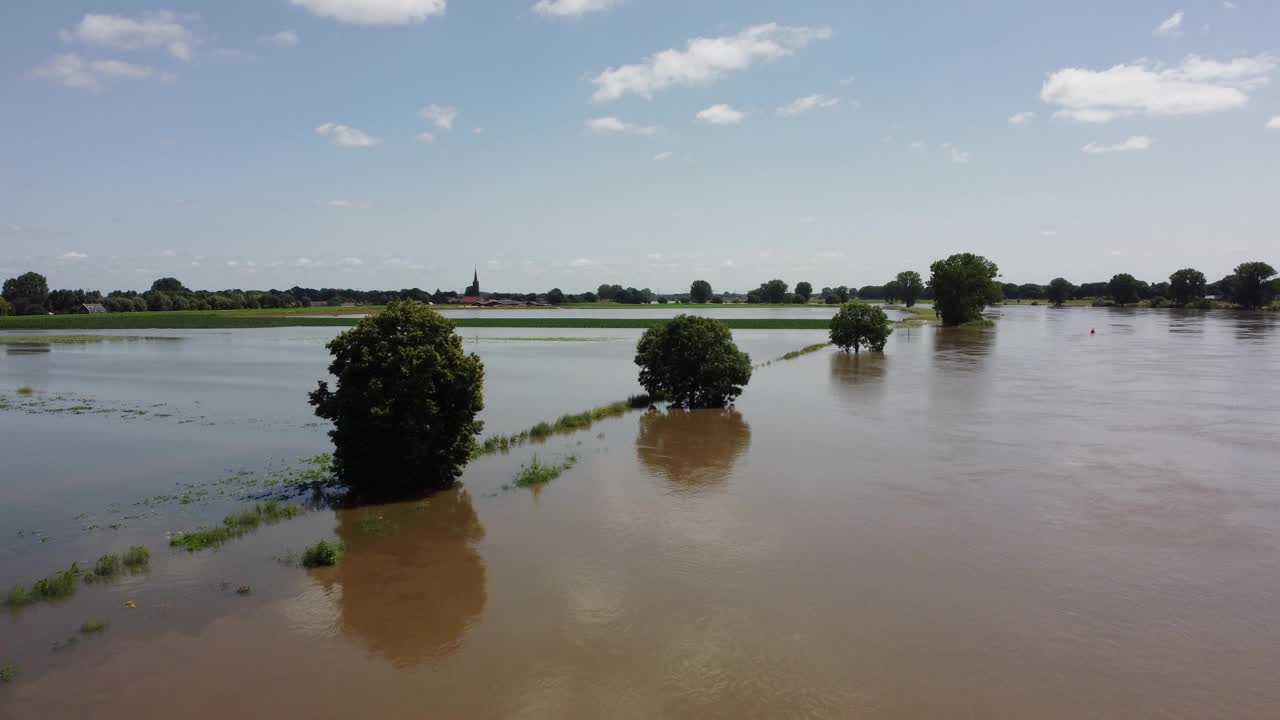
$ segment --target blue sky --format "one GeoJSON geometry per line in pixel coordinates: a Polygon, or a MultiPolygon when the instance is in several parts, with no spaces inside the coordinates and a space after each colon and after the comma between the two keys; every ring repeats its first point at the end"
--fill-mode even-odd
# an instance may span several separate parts
{"type": "Polygon", "coordinates": [[[224,2],[15,2],[0,11],[0,275],[36,268],[56,287],[146,288],[155,277],[172,274],[197,288],[313,286],[463,288],[477,266],[486,289],[580,291],[607,281],[675,292],[704,277],[718,289],[747,289],[775,276],[819,286],[877,284],[953,252],[976,251],[997,261],[1007,282],[1093,281],[1126,271],[1153,282],[1186,265],[1218,278],[1244,259],[1280,260],[1280,4],[1270,0],[885,2],[718,0],[231,0],[224,2]]]}

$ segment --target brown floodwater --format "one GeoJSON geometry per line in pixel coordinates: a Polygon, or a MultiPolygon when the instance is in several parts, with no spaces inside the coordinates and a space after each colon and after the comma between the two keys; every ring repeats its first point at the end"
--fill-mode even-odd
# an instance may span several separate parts
{"type": "MultiPolygon", "coordinates": [[[[149,574],[81,588],[70,601],[0,617],[0,660],[19,664],[18,680],[0,687],[0,717],[170,718],[275,717],[340,718],[852,717],[869,718],[1264,718],[1280,716],[1280,442],[1280,324],[1273,315],[1009,307],[990,331],[923,329],[895,332],[883,355],[821,352],[758,369],[737,407],[725,411],[639,411],[579,433],[473,462],[458,489],[422,500],[333,511],[321,508],[206,553],[169,552],[161,533],[226,509],[168,510],[110,536],[111,548],[148,539],[156,556],[149,574]],[[573,455],[578,464],[538,491],[502,489],[535,454],[546,462],[573,455]],[[346,553],[334,569],[300,570],[291,552],[325,537],[342,540],[346,553]],[[112,620],[110,630],[54,652],[51,646],[96,616],[112,620]]],[[[223,422],[131,426],[172,441],[121,458],[91,438],[84,446],[104,459],[103,476],[125,489],[124,468],[160,466],[195,478],[212,453],[304,450],[320,430],[290,429],[289,410],[266,428],[223,422]]],[[[520,387],[520,418],[530,397],[551,416],[577,408],[555,404],[626,396],[597,364],[629,363],[629,330],[618,343],[506,345],[487,358],[487,379],[504,388],[503,374],[582,373],[586,387],[520,387]]],[[[93,555],[96,533],[6,545],[0,582],[28,580],[35,567],[93,555]]],[[[26,527],[14,515],[49,512],[43,492],[13,487],[42,480],[9,476],[0,485],[0,527],[26,527]]],[[[24,423],[82,431],[93,418],[0,414],[9,444],[24,423]]],[[[745,335],[758,361],[814,340],[799,332],[785,339],[745,335]]],[[[25,459],[20,468],[61,468],[66,458],[25,459]]]]}

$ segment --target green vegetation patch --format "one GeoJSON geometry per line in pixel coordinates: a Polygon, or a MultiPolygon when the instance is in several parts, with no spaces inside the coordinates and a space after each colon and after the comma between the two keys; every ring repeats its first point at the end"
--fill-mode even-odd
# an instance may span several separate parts
{"type": "Polygon", "coordinates": [[[330,567],[335,565],[340,561],[342,553],[342,547],[340,543],[323,540],[314,545],[308,546],[302,554],[302,563],[304,567],[309,568],[330,567]]]}
{"type": "Polygon", "coordinates": [[[608,418],[618,417],[634,409],[643,409],[652,404],[653,398],[643,394],[630,397],[626,400],[597,407],[581,413],[564,415],[553,422],[540,422],[526,430],[512,435],[497,435],[488,437],[477,447],[473,457],[480,457],[500,452],[504,453],[515,447],[524,445],[531,441],[541,442],[557,434],[569,434],[588,429],[595,423],[608,418]]]}
{"type": "Polygon", "coordinates": [[[17,666],[10,662],[0,665],[0,684],[8,684],[13,682],[17,677],[18,673],[17,666]]]}
{"type": "Polygon", "coordinates": [[[540,487],[558,478],[563,472],[572,468],[577,462],[576,456],[568,456],[560,464],[544,464],[536,456],[528,463],[521,466],[512,483],[504,488],[535,488],[540,487]]]}
{"type": "Polygon", "coordinates": [[[4,599],[4,605],[11,610],[16,610],[34,603],[52,601],[67,598],[74,594],[77,586],[76,581],[83,573],[78,563],[73,563],[68,569],[38,580],[29,587],[20,585],[13,587],[4,599]]]}
{"type": "Polygon", "coordinates": [[[795,359],[821,350],[828,347],[829,343],[817,343],[785,354],[777,359],[779,361],[786,361],[795,359]]]}
{"type": "Polygon", "coordinates": [[[301,514],[301,508],[293,505],[286,505],[273,500],[263,503],[257,503],[254,508],[227,515],[220,527],[204,528],[171,536],[170,543],[171,547],[180,547],[192,552],[219,547],[229,541],[235,539],[255,530],[263,523],[272,524],[301,514]]]}
{"type": "Polygon", "coordinates": [[[110,626],[110,621],[106,619],[101,619],[97,620],[92,620],[82,623],[79,632],[85,635],[95,634],[105,632],[110,626]]]}
{"type": "Polygon", "coordinates": [[[610,342],[621,338],[599,337],[579,337],[557,336],[549,336],[547,337],[478,337],[470,339],[488,342],[555,342],[564,343],[587,342],[610,342]]]}

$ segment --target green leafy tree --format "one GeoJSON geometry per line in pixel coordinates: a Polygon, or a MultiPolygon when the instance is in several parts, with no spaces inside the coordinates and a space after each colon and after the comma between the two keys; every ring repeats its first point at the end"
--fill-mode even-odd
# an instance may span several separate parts
{"type": "Polygon", "coordinates": [[[711,300],[713,293],[712,287],[709,282],[702,280],[695,280],[690,287],[690,298],[691,302],[699,304],[707,303],[711,300]]]}
{"type": "Polygon", "coordinates": [[[802,298],[804,303],[808,303],[813,294],[813,288],[810,282],[799,282],[795,287],[795,295],[802,298]]]}
{"type": "Polygon", "coordinates": [[[471,456],[484,423],[476,419],[483,406],[483,365],[477,356],[466,354],[454,324],[429,308],[414,301],[393,301],[381,312],[361,320],[358,325],[334,338],[327,346],[334,358],[328,370],[337,378],[334,390],[323,380],[309,397],[317,415],[335,423],[330,435],[335,445],[334,463],[338,478],[353,488],[387,496],[450,487],[471,456]]]}
{"type": "Polygon", "coordinates": [[[33,272],[27,272],[17,277],[8,279],[4,282],[0,296],[11,303],[19,313],[25,314],[28,307],[39,306],[43,315],[43,307],[47,302],[49,291],[47,280],[43,275],[33,272]]]}
{"type": "Polygon", "coordinates": [[[547,301],[553,305],[559,305],[565,303],[565,294],[558,288],[554,288],[547,293],[547,301]]]}
{"type": "Polygon", "coordinates": [[[886,283],[883,287],[883,299],[886,304],[895,304],[903,299],[903,287],[896,279],[886,283]]]}
{"type": "Polygon", "coordinates": [[[925,289],[924,283],[919,273],[914,271],[904,271],[897,274],[896,281],[899,285],[902,300],[906,307],[914,307],[923,293],[925,289]]]}
{"type": "Polygon", "coordinates": [[[931,277],[927,285],[934,295],[935,312],[940,316],[944,325],[953,326],[980,319],[984,307],[1000,299],[999,285],[994,281],[999,274],[997,265],[984,257],[970,253],[962,253],[934,262],[930,267],[931,277]]]}
{"type": "Polygon", "coordinates": [[[0,316],[6,316],[14,314],[14,308],[7,300],[0,296],[0,316]]]}
{"type": "Polygon", "coordinates": [[[1203,273],[1190,267],[1174,272],[1169,279],[1169,296],[1175,305],[1186,305],[1197,301],[1205,295],[1206,279],[1203,273]]]}
{"type": "Polygon", "coordinates": [[[1056,307],[1061,307],[1071,297],[1074,287],[1070,282],[1063,278],[1059,277],[1053,279],[1048,286],[1046,295],[1048,300],[1056,307]]]}
{"type": "Polygon", "coordinates": [[[881,308],[863,302],[853,301],[844,305],[831,320],[829,337],[832,343],[846,352],[852,349],[856,354],[864,346],[875,352],[882,352],[889,336],[893,331],[893,327],[886,314],[881,308]]]}
{"type": "Polygon", "coordinates": [[[190,292],[178,279],[171,277],[164,277],[154,281],[150,289],[155,292],[162,292],[170,294],[190,292]]]}
{"type": "Polygon", "coordinates": [[[710,318],[688,315],[681,315],[645,331],[637,345],[635,363],[640,367],[639,382],[651,396],[672,400],[675,405],[693,408],[722,407],[732,402],[749,382],[752,372],[749,355],[738,350],[725,323],[710,318]]]}
{"type": "Polygon", "coordinates": [[[775,304],[781,304],[786,302],[787,292],[789,287],[787,283],[779,279],[773,279],[761,285],[760,290],[764,303],[775,304]]]}
{"type": "Polygon", "coordinates": [[[1018,286],[1018,296],[1020,299],[1035,300],[1043,299],[1045,296],[1045,288],[1037,284],[1031,283],[1018,286]]]}
{"type": "Polygon", "coordinates": [[[1121,306],[1132,304],[1138,302],[1139,288],[1138,282],[1131,274],[1121,273],[1112,277],[1108,284],[1108,292],[1114,303],[1121,306]]]}
{"type": "Polygon", "coordinates": [[[1277,271],[1267,263],[1258,261],[1242,263],[1234,269],[1234,274],[1236,278],[1235,300],[1238,304],[1247,309],[1255,309],[1263,307],[1267,302],[1270,288],[1267,282],[1277,275],[1277,271]]]}

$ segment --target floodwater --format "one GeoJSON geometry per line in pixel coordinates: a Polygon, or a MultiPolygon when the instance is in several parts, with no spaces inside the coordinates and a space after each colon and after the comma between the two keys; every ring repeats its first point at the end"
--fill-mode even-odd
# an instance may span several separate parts
{"type": "MultiPolygon", "coordinates": [[[[121,521],[148,494],[324,450],[324,428],[313,426],[303,394],[324,370],[323,327],[184,334],[182,342],[87,345],[0,356],[0,393],[31,384],[40,393],[83,394],[118,412],[162,404],[167,412],[113,415],[0,411],[0,588],[141,541],[154,551],[149,574],[84,587],[60,606],[33,606],[0,619],[0,663],[15,662],[19,677],[0,689],[0,717],[464,717],[1265,718],[1280,709],[1280,485],[1280,323],[1275,315],[1017,307],[1002,309],[994,330],[899,329],[881,356],[824,351],[759,368],[735,409],[720,411],[631,413],[580,433],[473,462],[458,489],[423,500],[335,511],[319,508],[205,554],[168,550],[164,532],[209,523],[247,502],[236,498],[162,506],[150,516],[121,521]],[[501,489],[534,453],[547,461],[574,454],[578,465],[539,491],[501,489]],[[290,554],[326,536],[342,540],[346,554],[335,569],[300,570],[290,554]],[[112,620],[108,631],[57,651],[51,648],[95,617],[112,620]]],[[[591,342],[488,340],[536,333],[484,329],[467,343],[486,360],[486,420],[497,433],[623,397],[636,390],[631,355],[637,331],[553,331],[558,336],[617,338],[591,342]]],[[[821,332],[734,333],[758,363],[815,341],[821,332]]]]}

